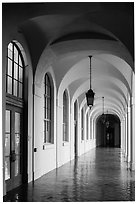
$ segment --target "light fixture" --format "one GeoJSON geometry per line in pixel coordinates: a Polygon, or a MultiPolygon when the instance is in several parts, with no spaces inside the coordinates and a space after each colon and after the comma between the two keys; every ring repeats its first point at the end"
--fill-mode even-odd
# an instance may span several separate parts
{"type": "Polygon", "coordinates": [[[102,97],[102,103],[103,111],[101,119],[102,119],[102,123],[104,124],[106,120],[106,115],[104,113],[104,97],[102,97]]]}
{"type": "Polygon", "coordinates": [[[93,107],[94,100],[94,96],[95,94],[92,89],[91,84],[91,60],[92,56],[89,56],[90,62],[90,88],[87,92],[86,94],[87,104],[91,110],[92,105],[93,107]]]}

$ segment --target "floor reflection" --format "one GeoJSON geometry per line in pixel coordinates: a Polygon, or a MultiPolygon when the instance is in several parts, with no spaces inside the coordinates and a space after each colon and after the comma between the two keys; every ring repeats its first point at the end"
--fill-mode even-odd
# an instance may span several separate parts
{"type": "Polygon", "coordinates": [[[22,201],[37,202],[64,202],[87,201],[135,201],[135,177],[134,172],[127,170],[127,164],[124,159],[119,148],[97,148],[92,150],[86,154],[76,158],[75,160],[68,163],[56,170],[54,170],[35,181],[34,186],[30,182],[29,184],[16,189],[10,192],[4,200],[10,202],[14,201],[18,202],[22,201]]]}

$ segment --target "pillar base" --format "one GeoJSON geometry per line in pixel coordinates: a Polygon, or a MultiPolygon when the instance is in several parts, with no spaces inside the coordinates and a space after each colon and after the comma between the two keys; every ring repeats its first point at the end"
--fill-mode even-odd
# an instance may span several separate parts
{"type": "Polygon", "coordinates": [[[130,163],[131,162],[130,157],[131,156],[127,156],[127,162],[130,163]]]}
{"type": "Polygon", "coordinates": [[[131,171],[135,171],[135,163],[134,162],[130,162],[130,169],[131,171]]]}
{"type": "Polygon", "coordinates": [[[128,162],[127,160],[127,169],[131,169],[131,162],[128,162]]]}
{"type": "Polygon", "coordinates": [[[128,161],[127,156],[127,155],[124,151],[123,155],[124,157],[124,161],[127,162],[128,161]]]}

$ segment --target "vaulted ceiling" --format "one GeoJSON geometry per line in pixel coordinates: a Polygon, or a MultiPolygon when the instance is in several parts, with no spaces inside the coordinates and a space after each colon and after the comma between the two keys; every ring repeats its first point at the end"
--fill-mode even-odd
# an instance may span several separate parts
{"type": "Polygon", "coordinates": [[[134,70],[134,3],[120,3],[116,2],[106,3],[93,2],[87,3],[82,2],[76,3],[60,3],[55,3],[13,3],[3,4],[3,32],[6,32],[7,27],[15,28],[19,33],[25,37],[31,56],[33,68],[36,75],[36,81],[39,85],[45,70],[45,63],[52,67],[55,75],[57,90],[62,91],[67,87],[69,90],[71,99],[74,100],[78,98],[80,102],[85,101],[85,93],[89,87],[89,60],[88,56],[92,54],[92,87],[95,93],[95,109],[97,113],[101,112],[102,100],[103,95],[105,98],[106,109],[116,112],[123,113],[128,102],[128,98],[131,94],[132,90],[132,73],[134,70]],[[45,59],[47,55],[49,59],[45,59]],[[42,63],[44,67],[40,67],[42,63]]]}

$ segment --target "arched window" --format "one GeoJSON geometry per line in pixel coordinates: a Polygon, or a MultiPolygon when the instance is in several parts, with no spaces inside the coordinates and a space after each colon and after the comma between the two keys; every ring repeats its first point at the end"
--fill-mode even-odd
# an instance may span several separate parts
{"type": "Polygon", "coordinates": [[[19,48],[15,42],[10,42],[8,46],[7,58],[7,62],[6,79],[6,92],[14,96],[22,99],[23,97],[23,69],[24,65],[23,58],[21,52],[19,48]]]}
{"type": "Polygon", "coordinates": [[[84,109],[82,107],[81,112],[81,140],[84,140],[84,109]]]}
{"type": "Polygon", "coordinates": [[[50,78],[48,74],[45,74],[44,85],[45,89],[44,98],[44,143],[53,143],[53,134],[51,129],[52,117],[52,97],[53,93],[52,92],[52,87],[50,78]]]}
{"type": "Polygon", "coordinates": [[[68,113],[69,115],[68,106],[68,97],[66,89],[63,94],[63,141],[67,141],[65,142],[69,141],[68,134],[68,113]]]}

